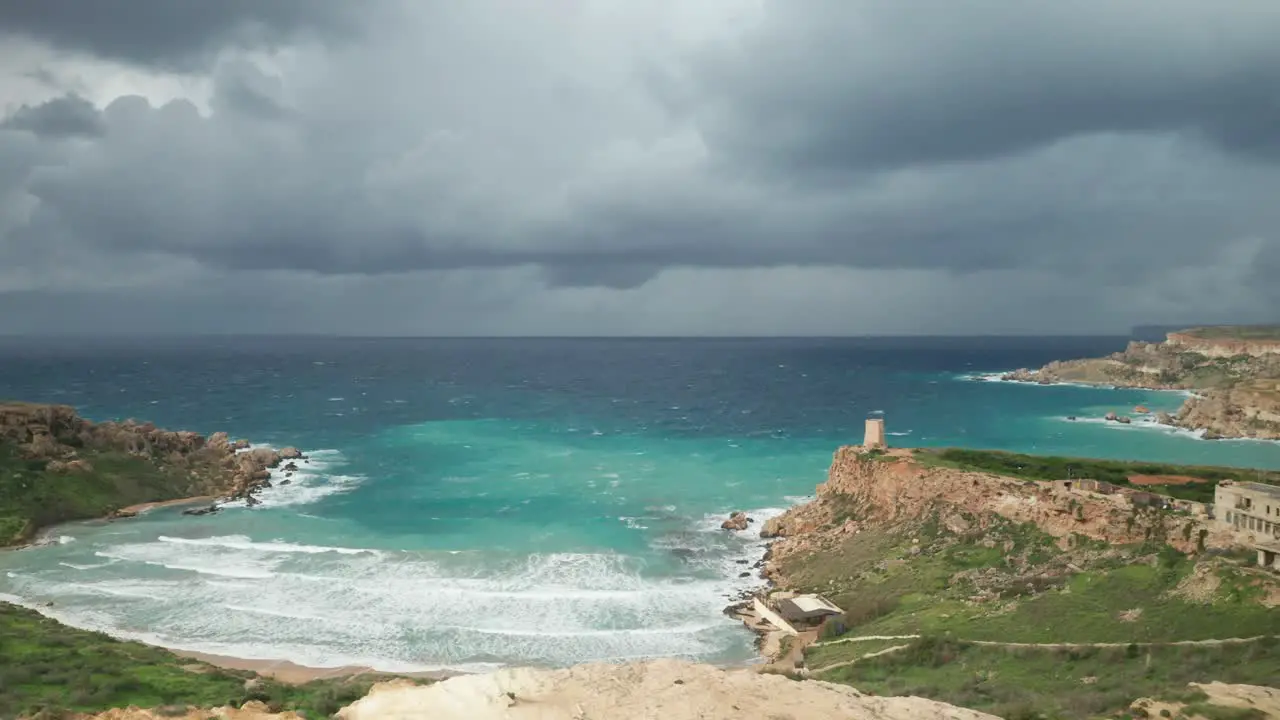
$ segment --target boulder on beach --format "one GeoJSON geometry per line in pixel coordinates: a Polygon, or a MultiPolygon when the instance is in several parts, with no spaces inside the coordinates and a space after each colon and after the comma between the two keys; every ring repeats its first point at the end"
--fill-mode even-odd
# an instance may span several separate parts
{"type": "Polygon", "coordinates": [[[1136,414],[1150,414],[1150,409],[1142,405],[1139,405],[1134,408],[1133,412],[1136,414]]]}
{"type": "Polygon", "coordinates": [[[303,457],[303,455],[300,450],[295,447],[286,447],[279,451],[279,456],[283,459],[299,459],[303,457]]]}
{"type": "Polygon", "coordinates": [[[1121,424],[1130,424],[1131,420],[1128,416],[1120,416],[1115,420],[1121,424]]]}
{"type": "Polygon", "coordinates": [[[1118,421],[1118,416],[1116,412],[1112,411],[1106,414],[1104,419],[1107,421],[1111,421],[1113,422],[1118,421]]]}

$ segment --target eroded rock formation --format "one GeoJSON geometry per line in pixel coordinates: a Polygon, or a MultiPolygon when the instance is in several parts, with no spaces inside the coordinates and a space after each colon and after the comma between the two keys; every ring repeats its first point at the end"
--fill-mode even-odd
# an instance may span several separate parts
{"type": "Polygon", "coordinates": [[[280,465],[282,454],[270,448],[247,449],[248,442],[229,440],[226,433],[218,432],[206,437],[194,432],[162,430],[153,424],[133,421],[95,423],[79,417],[72,407],[11,402],[0,404],[0,443],[13,447],[19,455],[28,460],[44,461],[46,472],[68,474],[93,472],[95,466],[84,456],[117,453],[146,460],[164,475],[169,485],[164,488],[165,497],[151,498],[157,500],[202,496],[225,496],[231,498],[247,498],[269,482],[270,469],[280,465]]]}
{"type": "Polygon", "coordinates": [[[1201,541],[1207,547],[1229,547],[1232,539],[1201,518],[1175,515],[1136,504],[1125,494],[1105,494],[1068,489],[1064,483],[1025,481],[986,473],[927,466],[916,461],[910,451],[900,450],[889,456],[872,456],[858,447],[844,447],[836,451],[827,481],[817,487],[815,500],[792,508],[764,524],[761,536],[782,538],[772,546],[766,575],[777,580],[778,569],[792,554],[807,554],[842,541],[868,527],[896,527],[917,524],[935,515],[939,523],[953,533],[962,534],[984,529],[998,517],[1018,523],[1032,523],[1067,547],[1077,535],[1116,544],[1160,539],[1185,552],[1193,552],[1201,541]]]}

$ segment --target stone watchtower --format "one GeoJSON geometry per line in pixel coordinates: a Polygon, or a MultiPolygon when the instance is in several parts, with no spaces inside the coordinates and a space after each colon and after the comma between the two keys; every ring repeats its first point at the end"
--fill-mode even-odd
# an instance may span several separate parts
{"type": "Polygon", "coordinates": [[[863,445],[866,449],[877,448],[888,448],[885,437],[884,418],[868,418],[865,423],[865,433],[863,445]]]}

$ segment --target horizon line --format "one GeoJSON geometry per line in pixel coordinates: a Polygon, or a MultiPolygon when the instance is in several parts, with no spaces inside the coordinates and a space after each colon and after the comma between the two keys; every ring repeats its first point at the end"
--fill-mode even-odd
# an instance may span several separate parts
{"type": "Polygon", "coordinates": [[[260,332],[197,333],[161,332],[139,333],[0,333],[0,340],[40,339],[45,340],[106,339],[279,339],[302,338],[331,339],[403,339],[480,340],[654,340],[677,339],[683,340],[804,339],[874,339],[897,338],[1111,338],[1132,336],[1131,332],[1058,333],[1029,332],[981,333],[877,333],[855,334],[782,334],[704,335],[684,334],[656,335],[641,334],[633,335],[566,335],[562,334],[530,335],[388,334],[365,334],[292,332],[282,333],[260,332]]]}

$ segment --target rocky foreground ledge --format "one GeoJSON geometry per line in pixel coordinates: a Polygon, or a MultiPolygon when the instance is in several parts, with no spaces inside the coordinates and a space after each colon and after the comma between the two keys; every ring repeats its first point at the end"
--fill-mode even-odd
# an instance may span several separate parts
{"type": "MultiPolygon", "coordinates": [[[[501,720],[514,719],[562,720],[662,718],[666,720],[803,720],[833,718],[845,720],[999,720],[996,716],[918,697],[883,697],[866,695],[850,687],[817,681],[798,682],[778,675],[762,674],[746,670],[722,670],[708,665],[672,660],[619,664],[586,664],[559,670],[516,668],[480,675],[461,676],[426,686],[398,679],[374,685],[368,694],[336,713],[341,720],[387,720],[392,718],[434,720],[501,720]]],[[[250,703],[241,708],[191,709],[186,715],[172,709],[165,716],[134,708],[109,711],[92,717],[102,720],[151,720],[162,717],[201,720],[211,717],[239,720],[301,720],[295,712],[271,713],[260,703],[250,703]]]]}
{"type": "Polygon", "coordinates": [[[1160,418],[1170,426],[1205,431],[1205,439],[1248,438],[1280,440],[1280,328],[1211,327],[1169,333],[1164,343],[1131,342],[1124,350],[1105,357],[1055,361],[1035,370],[1023,368],[1002,375],[1003,380],[1042,384],[1072,383],[1160,390],[1187,390],[1195,392],[1174,415],[1160,418]]]}
{"type": "Polygon", "coordinates": [[[191,498],[243,499],[249,504],[256,504],[255,493],[271,485],[271,470],[287,461],[304,457],[296,448],[275,449],[251,446],[247,440],[231,440],[224,431],[205,436],[194,432],[163,430],[151,423],[132,420],[96,423],[82,418],[69,406],[9,402],[0,404],[0,471],[0,490],[5,490],[0,506],[0,546],[25,542],[42,527],[66,521],[130,516],[129,506],[191,498]]]}

